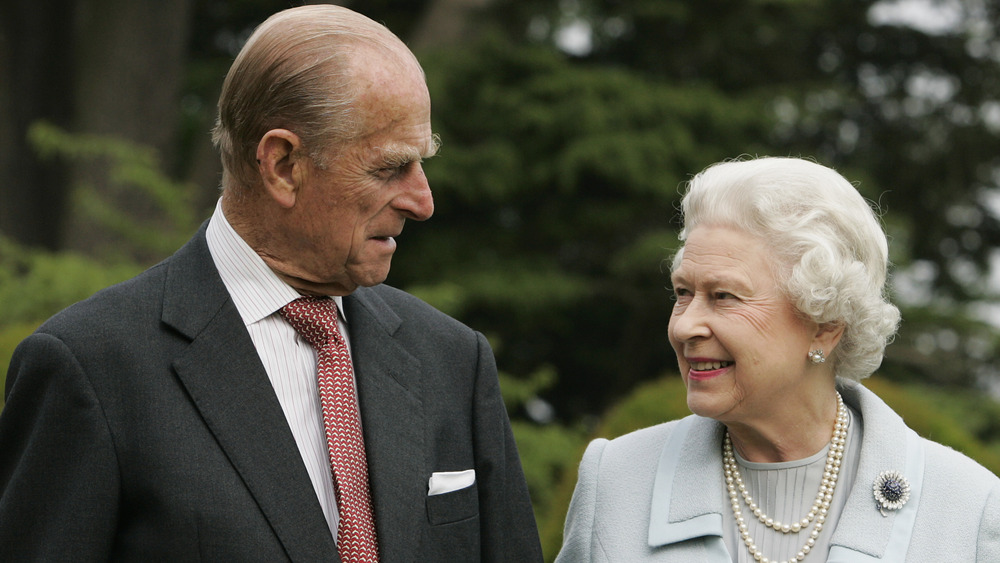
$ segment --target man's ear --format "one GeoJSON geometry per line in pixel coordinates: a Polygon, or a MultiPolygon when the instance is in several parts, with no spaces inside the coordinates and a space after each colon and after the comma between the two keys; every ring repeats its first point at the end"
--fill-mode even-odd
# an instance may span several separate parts
{"type": "Polygon", "coordinates": [[[302,178],[302,163],[299,158],[300,150],[302,144],[301,140],[297,135],[286,129],[274,129],[265,133],[259,142],[256,153],[258,169],[265,192],[273,198],[281,207],[288,208],[294,206],[296,197],[302,178]]]}

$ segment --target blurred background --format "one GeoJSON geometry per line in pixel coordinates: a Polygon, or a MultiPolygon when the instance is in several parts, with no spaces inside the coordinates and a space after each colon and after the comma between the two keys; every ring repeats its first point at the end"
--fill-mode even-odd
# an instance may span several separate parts
{"type": "MultiPolygon", "coordinates": [[[[406,289],[488,335],[494,347],[548,558],[554,558],[583,445],[596,435],[610,436],[687,414],[683,391],[666,335],[670,303],[665,262],[677,247],[679,191],[688,178],[713,162],[746,154],[803,156],[837,169],[880,207],[891,241],[894,299],[904,312],[902,329],[870,385],[920,433],[959,449],[1000,472],[1000,63],[1000,6],[988,0],[369,0],[340,3],[384,23],[409,44],[425,67],[442,150],[424,166],[435,194],[436,212],[431,222],[407,226],[387,283],[406,289]]],[[[267,0],[34,0],[0,5],[0,378],[17,343],[57,310],[160,261],[181,245],[210,214],[218,194],[220,166],[209,139],[223,74],[247,36],[266,16],[298,2],[267,0]]]]}

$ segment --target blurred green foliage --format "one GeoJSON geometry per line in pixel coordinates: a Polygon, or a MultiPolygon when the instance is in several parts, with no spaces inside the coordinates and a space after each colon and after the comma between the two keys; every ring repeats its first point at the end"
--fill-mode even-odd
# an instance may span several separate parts
{"type": "Polygon", "coordinates": [[[3,326],[28,323],[39,323],[66,306],[86,298],[96,291],[137,274],[142,270],[139,265],[129,263],[107,264],[86,256],[69,252],[61,253],[52,253],[27,249],[0,237],[0,319],[3,326]]]}
{"type": "Polygon", "coordinates": [[[37,122],[28,129],[28,140],[44,161],[58,159],[74,163],[78,168],[78,180],[72,189],[72,215],[112,232],[115,244],[89,249],[92,256],[111,261],[150,256],[159,259],[168,255],[184,244],[203,219],[193,204],[196,186],[171,180],[163,171],[155,151],[113,136],[71,133],[45,122],[37,122]],[[142,212],[136,212],[136,200],[143,200],[142,212]],[[95,189],[96,182],[106,186],[105,190],[95,189]]]}

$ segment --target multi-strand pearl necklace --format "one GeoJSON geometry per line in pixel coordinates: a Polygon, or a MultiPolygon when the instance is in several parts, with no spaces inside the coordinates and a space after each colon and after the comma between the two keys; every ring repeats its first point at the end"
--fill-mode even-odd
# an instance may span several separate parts
{"type": "Polygon", "coordinates": [[[726,483],[734,516],[742,539],[754,561],[762,563],[772,563],[767,557],[764,557],[751,537],[748,525],[742,514],[740,503],[741,497],[751,513],[768,528],[781,533],[798,533],[807,529],[815,522],[806,542],[793,558],[785,561],[773,563],[794,563],[803,561],[814,546],[826,520],[838,479],[845,446],[849,421],[847,410],[839,393],[837,393],[838,411],[821,484],[813,504],[806,516],[791,524],[779,522],[767,516],[753,500],[741,476],[735,459],[731,440],[728,431],[724,437],[723,456],[726,483]]]}

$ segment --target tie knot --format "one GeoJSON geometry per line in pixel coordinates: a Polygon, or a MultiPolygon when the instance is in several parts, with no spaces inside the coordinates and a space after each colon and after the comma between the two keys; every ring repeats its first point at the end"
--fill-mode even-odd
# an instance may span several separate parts
{"type": "Polygon", "coordinates": [[[341,337],[337,324],[337,306],[335,300],[325,297],[302,297],[287,304],[280,310],[281,314],[302,337],[318,350],[330,343],[339,341],[341,337]]]}

